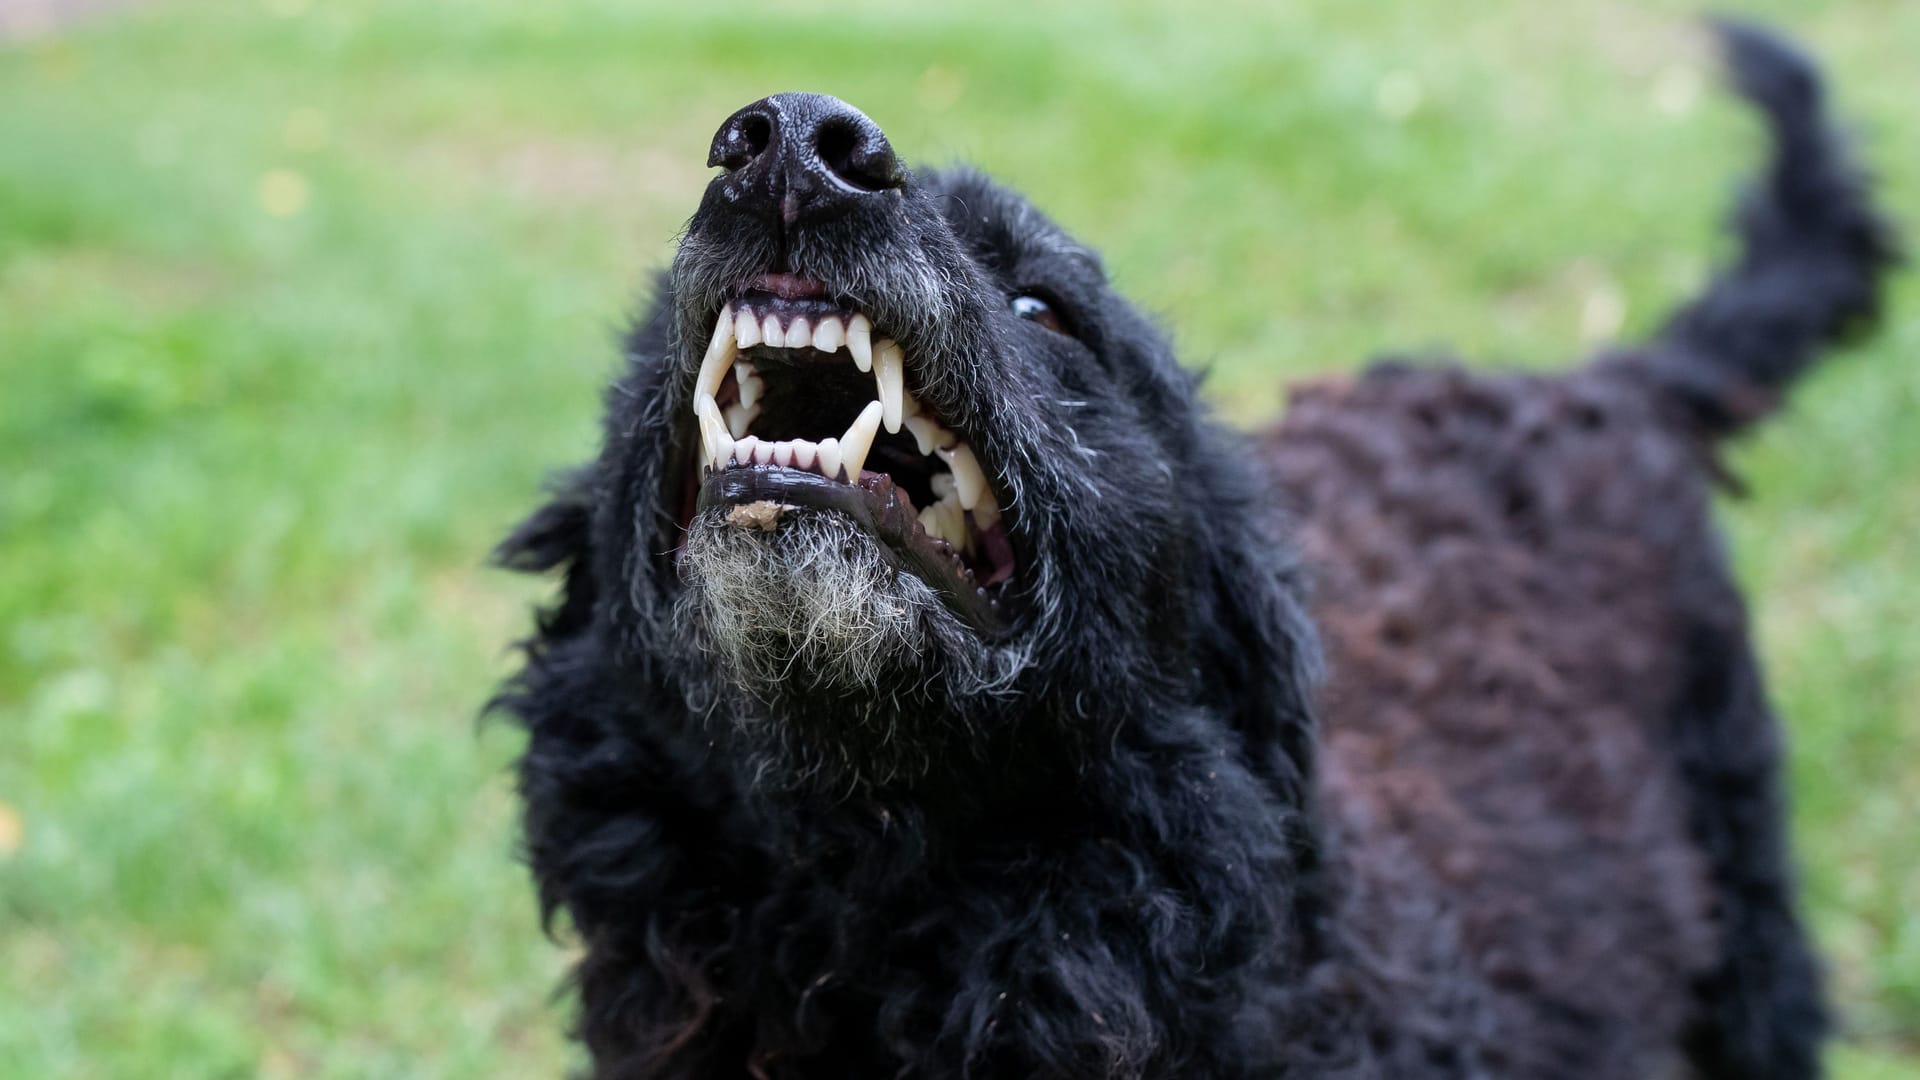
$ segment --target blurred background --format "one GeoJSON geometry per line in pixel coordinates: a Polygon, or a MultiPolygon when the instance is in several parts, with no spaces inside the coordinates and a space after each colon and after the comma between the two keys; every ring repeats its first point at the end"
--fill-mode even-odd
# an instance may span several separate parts
{"type": "MultiPolygon", "coordinates": [[[[1360,4],[1337,0],[1152,5],[973,0],[955,9],[867,2],[526,4],[512,0],[0,0],[0,1077],[239,1076],[555,1076],[569,1059],[556,990],[568,952],[543,940],[514,844],[513,730],[475,720],[543,586],[482,568],[486,550],[533,501],[543,473],[590,454],[615,335],[698,197],[711,132],[735,107],[779,89],[830,91],[868,110],[910,161],[973,161],[1023,189],[1106,255],[1121,287],[1166,317],[1227,415],[1249,424],[1276,413],[1287,378],[1355,366],[1385,348],[1454,349],[1487,363],[1560,367],[1596,341],[1644,331],[1704,277],[1732,182],[1757,159],[1755,127],[1721,95],[1684,3],[1583,0],[1360,4]]],[[[1778,701],[1792,724],[1795,818],[1810,907],[1847,1030],[1832,1059],[1842,1079],[1920,1075],[1920,290],[1903,280],[1882,338],[1822,370],[1735,460],[1755,495],[1724,507],[1778,701]]],[[[1920,228],[1920,5],[1907,0],[1730,4],[1774,19],[1818,49],[1903,220],[1920,228]]]]}

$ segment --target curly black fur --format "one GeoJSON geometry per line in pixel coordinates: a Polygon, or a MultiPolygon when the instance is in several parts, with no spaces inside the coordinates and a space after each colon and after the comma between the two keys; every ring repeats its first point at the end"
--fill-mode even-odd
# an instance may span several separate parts
{"type": "MultiPolygon", "coordinates": [[[[1823,1025],[1816,972],[1795,919],[1780,820],[1777,745],[1740,611],[1705,513],[1711,442],[1778,390],[1839,330],[1870,314],[1891,245],[1821,115],[1812,67],[1757,30],[1727,29],[1739,84],[1773,119],[1777,162],[1743,218],[1744,258],[1654,343],[1557,380],[1387,368],[1345,388],[1308,390],[1257,450],[1212,422],[1164,336],[1108,286],[1098,260],[1017,196],[969,172],[907,177],[876,152],[867,208],[825,214],[819,190],[751,190],[744,171],[714,180],[608,397],[604,449],[500,548],[506,566],[566,574],[560,602],[542,614],[523,672],[499,699],[531,734],[520,769],[527,850],[549,923],[563,911],[586,948],[576,974],[581,1033],[598,1077],[938,1077],[1645,1076],[1685,1055],[1702,1076],[1812,1076],[1823,1025]],[[772,269],[830,281],[902,342],[918,393],[982,453],[1004,505],[1019,570],[1000,601],[1012,626],[986,633],[938,603],[913,608],[909,646],[886,652],[852,686],[812,661],[771,680],[742,665],[679,566],[693,370],[727,288],[772,269]],[[1015,317],[1009,296],[1044,294],[1069,334],[1015,317]],[[1298,560],[1277,517],[1274,477],[1297,515],[1298,560]],[[1323,693],[1317,620],[1334,663],[1323,693]]],[[[757,542],[775,559],[834,525],[805,516],[757,542]]],[[[790,109],[834,108],[827,99],[787,98],[790,109]]]]}

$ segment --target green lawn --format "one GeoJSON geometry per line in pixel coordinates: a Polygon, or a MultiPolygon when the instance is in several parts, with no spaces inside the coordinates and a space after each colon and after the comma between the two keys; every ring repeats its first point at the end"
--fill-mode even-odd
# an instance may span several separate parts
{"type": "MultiPolygon", "coordinates": [[[[1228,413],[1246,421],[1272,412],[1286,377],[1355,365],[1382,348],[1451,346],[1494,362],[1562,365],[1591,338],[1644,329],[1702,277],[1728,185],[1757,149],[1749,121],[1717,95],[1679,3],[1511,0],[1419,5],[1324,0],[1147,7],[975,0],[956,11],[875,3],[700,4],[234,0],[156,4],[0,48],[0,1076],[543,1076],[563,1070],[562,948],[543,942],[513,844],[512,731],[473,721],[539,588],[480,567],[487,547],[531,501],[544,471],[589,453],[614,331],[697,197],[710,132],[734,107],[778,89],[824,89],[866,107],[911,159],[976,162],[1022,187],[1107,254],[1121,284],[1168,319],[1228,413]]],[[[1850,1033],[1833,1058],[1845,1079],[1920,1075],[1920,291],[1907,284],[1881,340],[1825,370],[1737,459],[1756,495],[1727,509],[1778,697],[1793,725],[1797,824],[1812,910],[1850,1033]]],[[[1764,4],[1834,62],[1844,103],[1906,220],[1920,223],[1920,6],[1905,0],[1764,4]]]]}

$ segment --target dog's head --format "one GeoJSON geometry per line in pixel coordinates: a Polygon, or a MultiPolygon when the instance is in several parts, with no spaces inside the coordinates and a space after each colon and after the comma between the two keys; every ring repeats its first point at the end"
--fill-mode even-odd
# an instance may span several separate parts
{"type": "MultiPolygon", "coordinates": [[[[568,604],[583,629],[597,619],[611,661],[664,682],[693,711],[746,738],[764,779],[903,783],[987,757],[996,739],[1036,746],[1057,735],[1102,741],[1125,715],[1149,703],[1210,704],[1260,664],[1292,676],[1297,656],[1271,657],[1273,631],[1298,621],[1259,521],[1245,467],[1208,424],[1165,336],[1111,287],[1098,258],[1020,198],[974,174],[908,172],[871,119],[833,97],[785,93],[750,104],[726,120],[711,143],[712,178],[651,311],[629,339],[630,367],[610,395],[607,448],[589,480],[508,544],[522,565],[578,560],[568,604]]],[[[1260,708],[1297,708],[1291,687],[1260,708]]]]}

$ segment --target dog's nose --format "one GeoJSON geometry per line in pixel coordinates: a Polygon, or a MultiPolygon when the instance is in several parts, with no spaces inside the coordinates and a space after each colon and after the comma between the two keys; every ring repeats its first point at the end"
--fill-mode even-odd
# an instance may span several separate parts
{"type": "Polygon", "coordinates": [[[858,110],[837,98],[821,94],[783,93],[757,101],[737,111],[721,125],[712,142],[707,165],[728,169],[721,181],[736,198],[766,212],[778,212],[785,226],[803,225],[871,203],[880,195],[903,186],[907,175],[879,126],[858,110]]]}

